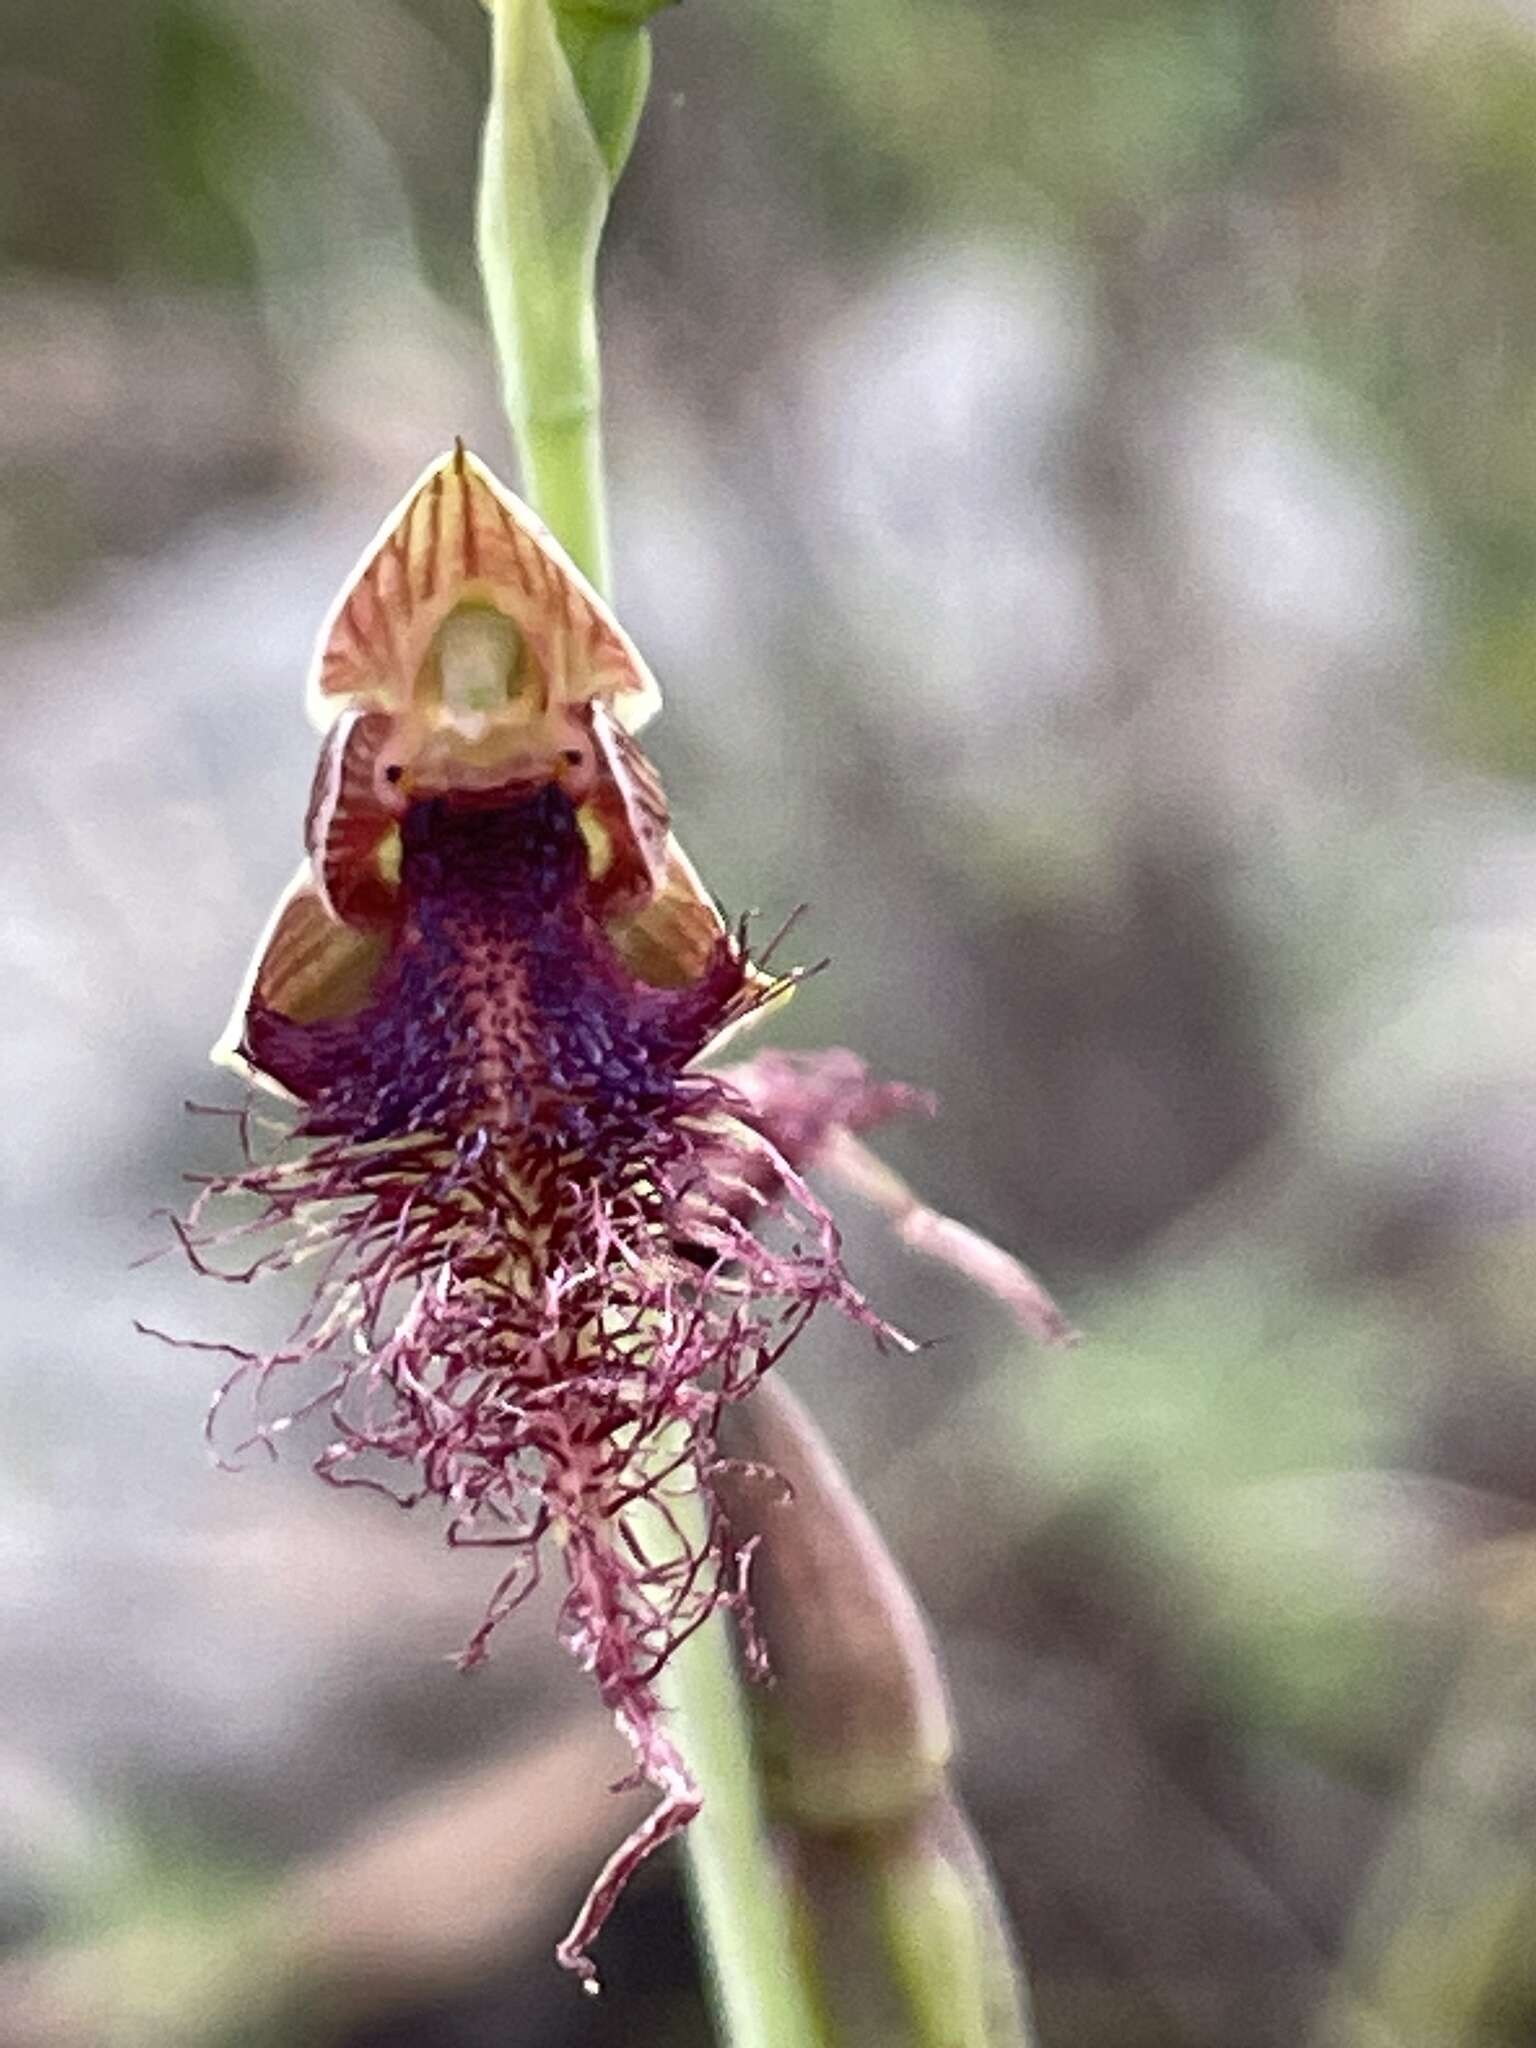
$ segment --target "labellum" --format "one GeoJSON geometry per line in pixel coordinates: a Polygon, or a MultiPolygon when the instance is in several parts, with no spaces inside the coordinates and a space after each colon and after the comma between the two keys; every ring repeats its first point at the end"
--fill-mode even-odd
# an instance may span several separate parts
{"type": "Polygon", "coordinates": [[[654,681],[611,613],[530,513],[460,446],[429,470],[371,547],[322,630],[309,696],[325,734],[306,826],[306,856],[273,916],[217,1056],[298,1105],[274,1152],[204,1188],[182,1233],[195,1262],[237,1278],[304,1265],[314,1298],[288,1344],[268,1356],[239,1353],[214,1421],[239,1388],[250,1414],[237,1448],[266,1444],[299,1413],[327,1418],[322,1475],[444,1505],[449,1542],[501,1546],[508,1567],[464,1656],[470,1663],[556,1555],[565,1580],[560,1626],[661,1796],[655,1812],[602,1871],[559,1956],[590,1981],[589,1946],[630,1870],[695,1812],[698,1797],[664,1723],[656,1680],[679,1641],[723,1605],[746,1621],[746,1548],[735,1541],[714,1494],[720,1407],[747,1394],[823,1302],[889,1335],[847,1279],[831,1219],[774,1142],[764,1105],[696,1061],[796,979],[769,977],[724,922],[670,833],[665,795],[632,734],[659,702],[654,681]]]}

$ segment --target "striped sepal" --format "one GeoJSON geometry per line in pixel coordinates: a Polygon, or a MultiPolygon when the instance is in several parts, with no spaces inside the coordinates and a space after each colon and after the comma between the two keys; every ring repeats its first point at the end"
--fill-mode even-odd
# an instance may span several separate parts
{"type": "Polygon", "coordinates": [[[389,518],[343,589],[322,629],[308,687],[311,715],[323,728],[348,704],[400,711],[410,710],[419,674],[439,625],[459,605],[485,604],[511,618],[533,651],[555,704],[608,701],[622,726],[635,731],[659,708],[659,691],[647,667],[609,609],[542,522],[460,443],[429,468],[389,518]]]}

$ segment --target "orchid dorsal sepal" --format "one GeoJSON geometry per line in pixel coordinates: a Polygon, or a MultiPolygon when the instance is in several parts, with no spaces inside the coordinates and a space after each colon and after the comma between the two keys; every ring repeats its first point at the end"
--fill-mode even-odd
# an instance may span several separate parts
{"type": "Polygon", "coordinates": [[[330,609],[318,639],[306,696],[312,720],[325,730],[347,706],[405,713],[431,688],[441,693],[440,663],[432,659],[441,630],[452,615],[480,610],[506,619],[528,651],[539,696],[545,707],[603,701],[626,731],[638,731],[660,706],[656,680],[610,609],[541,520],[460,442],[428,467],[383,524],[330,609]]]}

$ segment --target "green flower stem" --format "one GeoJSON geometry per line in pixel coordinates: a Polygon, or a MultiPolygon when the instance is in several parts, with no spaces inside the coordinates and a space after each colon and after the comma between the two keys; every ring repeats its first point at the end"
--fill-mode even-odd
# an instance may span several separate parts
{"type": "MultiPolygon", "coordinates": [[[[622,7],[560,10],[553,0],[492,0],[491,96],[483,142],[478,222],[479,254],[507,409],[529,499],[599,590],[609,584],[595,288],[596,257],[611,192],[633,137],[650,69],[644,0],[622,7]]],[[[791,1911],[764,1822],[753,1741],[722,1616],[716,1616],[681,1649],[670,1666],[668,1692],[677,1740],[705,1800],[687,1836],[696,1911],[708,1956],[714,2005],[728,2048],[821,2048],[824,2040],[794,1938],[791,1911]]]]}
{"type": "MultiPolygon", "coordinates": [[[[601,589],[610,582],[601,442],[601,392],[595,298],[595,262],[614,177],[560,40],[550,0],[491,0],[491,92],[482,148],[478,230],[481,269],[501,373],[504,403],[520,454],[525,492],[586,574],[601,589]]],[[[643,93],[644,63],[631,75],[643,93]]]]}
{"type": "Polygon", "coordinates": [[[692,1900],[707,1959],[710,1997],[728,2048],[831,2048],[768,1829],[754,1741],[724,1615],[717,1613],[673,1654],[662,1687],[680,1747],[704,1795],[704,1804],[687,1835],[692,1900]]]}

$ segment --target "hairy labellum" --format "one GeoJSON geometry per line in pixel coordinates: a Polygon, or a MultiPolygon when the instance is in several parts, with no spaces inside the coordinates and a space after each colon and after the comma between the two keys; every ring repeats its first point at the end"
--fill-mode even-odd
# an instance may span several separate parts
{"type": "Polygon", "coordinates": [[[239,1360],[226,1395],[242,1386],[255,1411],[242,1445],[264,1440],[297,1409],[328,1413],[333,1434],[318,1463],[327,1478],[445,1504],[450,1542],[503,1545],[509,1565],[465,1657],[479,1659],[494,1625],[529,1593],[553,1545],[566,1577],[561,1628],[662,1795],[656,1811],[602,1872],[560,1956],[590,1979],[586,1950],[632,1867],[691,1817],[698,1797],[663,1722],[655,1681],[678,1642],[722,1605],[746,1618],[745,1564],[712,1495],[719,1406],[745,1395],[824,1301],[883,1329],[845,1277],[833,1223],[771,1140],[750,1101],[720,1077],[689,1070],[697,1054],[775,990],[748,962],[741,938],[721,932],[702,975],[680,989],[640,980],[591,901],[586,854],[572,798],[553,784],[510,803],[450,795],[414,804],[403,819],[398,921],[363,1004],[342,1016],[299,1021],[252,997],[240,1054],[299,1100],[298,1149],[204,1189],[186,1233],[198,1263],[252,1242],[239,1278],[303,1263],[319,1275],[310,1312],[283,1351],[239,1360]],[[228,1196],[255,1199],[242,1221],[217,1227],[228,1196]]]}

